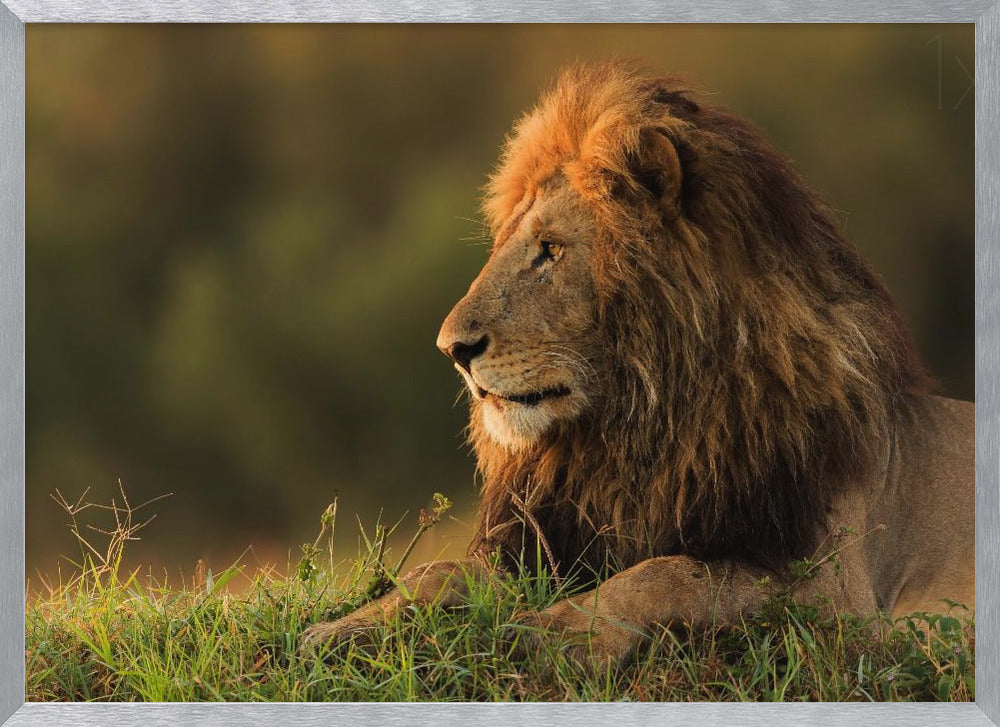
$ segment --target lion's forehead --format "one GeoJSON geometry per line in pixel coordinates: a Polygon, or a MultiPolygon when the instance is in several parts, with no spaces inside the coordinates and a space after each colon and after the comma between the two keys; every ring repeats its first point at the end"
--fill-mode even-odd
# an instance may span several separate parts
{"type": "Polygon", "coordinates": [[[537,200],[536,194],[528,193],[514,209],[510,217],[500,230],[494,241],[494,249],[498,248],[517,233],[525,219],[537,200]]]}
{"type": "Polygon", "coordinates": [[[585,200],[564,177],[559,176],[536,188],[529,189],[514,208],[494,240],[494,249],[497,249],[510,240],[523,235],[537,236],[546,233],[561,234],[568,237],[584,235],[594,226],[594,218],[587,208],[585,200]]]}

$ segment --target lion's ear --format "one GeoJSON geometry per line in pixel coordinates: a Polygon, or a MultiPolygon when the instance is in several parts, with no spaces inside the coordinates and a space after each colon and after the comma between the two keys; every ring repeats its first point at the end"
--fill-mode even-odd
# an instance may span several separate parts
{"type": "Polygon", "coordinates": [[[682,165],[675,146],[665,134],[655,129],[644,129],[640,135],[640,146],[632,162],[630,171],[637,185],[649,192],[657,203],[666,219],[671,219],[677,216],[681,209],[681,199],[683,180],[682,165]]]}

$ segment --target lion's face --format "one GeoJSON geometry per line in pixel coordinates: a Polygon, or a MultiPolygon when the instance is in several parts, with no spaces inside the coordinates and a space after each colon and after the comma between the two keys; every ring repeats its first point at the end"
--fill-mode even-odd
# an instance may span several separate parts
{"type": "Polygon", "coordinates": [[[471,393],[473,416],[481,416],[486,431],[497,443],[511,450],[530,446],[557,423],[576,419],[596,398],[595,384],[600,363],[594,334],[597,303],[591,263],[596,234],[595,220],[573,188],[559,175],[532,194],[526,195],[497,239],[491,257],[464,296],[445,319],[436,342],[439,348],[455,362],[471,393]]]}

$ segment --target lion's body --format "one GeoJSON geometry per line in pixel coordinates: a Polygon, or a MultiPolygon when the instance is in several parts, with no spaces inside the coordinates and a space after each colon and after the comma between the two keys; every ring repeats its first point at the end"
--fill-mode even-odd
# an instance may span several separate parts
{"type": "MultiPolygon", "coordinates": [[[[607,579],[598,589],[528,618],[563,631],[598,630],[590,645],[605,656],[620,658],[653,623],[735,619],[767,597],[757,583],[767,574],[775,584],[828,597],[835,608],[856,613],[941,608],[941,597],[973,604],[973,406],[927,395],[925,375],[891,298],[871,268],[842,236],[829,211],[786,161],[745,121],[698,103],[676,81],[645,76],[622,64],[572,68],[516,127],[487,189],[485,210],[496,241],[488,264],[443,324],[437,345],[454,359],[471,392],[470,435],[484,479],[475,557],[499,550],[507,564],[540,546],[552,571],[607,579]],[[790,576],[793,559],[821,559],[834,548],[838,562],[802,580],[790,576]]],[[[455,563],[442,563],[409,575],[405,592],[456,599],[455,563]]],[[[313,627],[311,637],[346,636],[402,602],[398,592],[340,622],[313,627]]]]}
{"type": "Polygon", "coordinates": [[[906,403],[900,413],[885,475],[875,479],[867,490],[846,501],[847,512],[857,511],[858,527],[871,530],[884,524],[886,530],[874,532],[861,547],[877,606],[895,615],[924,610],[934,612],[947,608],[939,599],[948,598],[974,608],[974,530],[975,526],[974,407],[969,403],[934,397],[922,397],[906,403]]]}

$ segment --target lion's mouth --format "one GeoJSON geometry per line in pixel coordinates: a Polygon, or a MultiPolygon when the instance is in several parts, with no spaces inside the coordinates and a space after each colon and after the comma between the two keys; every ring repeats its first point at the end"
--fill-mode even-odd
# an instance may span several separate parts
{"type": "Polygon", "coordinates": [[[479,385],[471,372],[457,365],[456,368],[466,381],[471,392],[476,400],[489,402],[501,408],[504,402],[514,403],[529,407],[535,407],[543,401],[562,398],[571,395],[571,389],[565,385],[558,385],[539,390],[513,394],[501,394],[487,389],[479,385]]]}
{"type": "Polygon", "coordinates": [[[476,385],[476,393],[479,399],[490,399],[511,402],[531,407],[536,406],[543,401],[567,396],[571,393],[569,388],[563,385],[532,392],[517,394],[501,394],[489,391],[476,385]]]}

